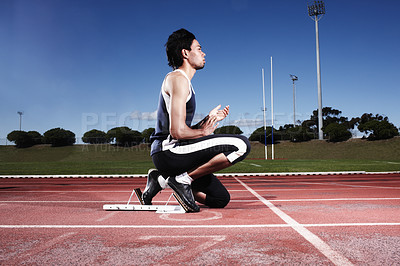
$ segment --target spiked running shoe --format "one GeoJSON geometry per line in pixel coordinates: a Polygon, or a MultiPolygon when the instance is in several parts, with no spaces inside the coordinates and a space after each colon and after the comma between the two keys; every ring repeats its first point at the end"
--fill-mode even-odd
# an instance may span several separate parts
{"type": "Polygon", "coordinates": [[[150,169],[148,172],[147,182],[146,187],[142,195],[142,198],[145,205],[152,205],[152,200],[155,195],[162,190],[162,189],[158,182],[158,178],[161,174],[155,169],[150,169]]]}
{"type": "Polygon", "coordinates": [[[191,186],[187,184],[183,184],[176,181],[176,177],[175,176],[171,176],[168,180],[168,185],[173,189],[175,193],[174,194],[176,198],[185,210],[187,212],[199,212],[200,208],[195,202],[192,191],[191,186]]]}

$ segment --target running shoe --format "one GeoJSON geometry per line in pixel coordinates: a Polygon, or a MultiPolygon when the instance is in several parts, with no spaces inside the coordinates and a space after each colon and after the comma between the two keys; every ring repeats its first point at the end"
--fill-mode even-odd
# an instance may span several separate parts
{"type": "Polygon", "coordinates": [[[175,176],[171,176],[168,180],[168,185],[173,189],[175,193],[174,193],[176,198],[185,210],[185,211],[190,212],[199,212],[200,208],[195,202],[191,187],[190,185],[177,182],[175,176]]]}
{"type": "Polygon", "coordinates": [[[152,200],[155,195],[156,197],[156,194],[162,190],[162,189],[158,181],[158,178],[160,175],[159,171],[155,169],[150,169],[148,172],[147,182],[146,187],[143,193],[142,198],[145,205],[152,205],[152,200]]]}

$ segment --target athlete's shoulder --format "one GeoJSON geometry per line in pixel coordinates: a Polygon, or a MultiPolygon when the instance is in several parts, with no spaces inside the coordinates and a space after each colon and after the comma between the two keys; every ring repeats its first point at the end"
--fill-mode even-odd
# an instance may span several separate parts
{"type": "Polygon", "coordinates": [[[173,91],[178,91],[185,92],[189,93],[188,88],[188,81],[184,74],[179,71],[175,71],[170,73],[169,73],[165,79],[165,91],[169,94],[173,91]]]}
{"type": "Polygon", "coordinates": [[[169,82],[186,82],[187,84],[187,79],[182,72],[178,71],[174,71],[167,74],[166,79],[169,82]]]}

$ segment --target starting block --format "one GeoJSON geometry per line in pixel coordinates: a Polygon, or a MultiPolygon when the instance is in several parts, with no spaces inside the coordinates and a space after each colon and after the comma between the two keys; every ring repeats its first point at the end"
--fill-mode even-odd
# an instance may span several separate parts
{"type": "Polygon", "coordinates": [[[103,210],[132,211],[156,211],[156,213],[185,213],[186,211],[177,199],[174,193],[172,193],[172,194],[165,205],[145,205],[142,199],[142,193],[140,189],[141,188],[135,188],[132,193],[127,203],[128,204],[107,204],[103,205],[103,210]],[[136,205],[130,204],[131,199],[133,195],[134,193],[138,199],[140,203],[140,205],[136,205]],[[167,205],[171,199],[172,195],[173,195],[179,204],[180,205],[167,205]]]}

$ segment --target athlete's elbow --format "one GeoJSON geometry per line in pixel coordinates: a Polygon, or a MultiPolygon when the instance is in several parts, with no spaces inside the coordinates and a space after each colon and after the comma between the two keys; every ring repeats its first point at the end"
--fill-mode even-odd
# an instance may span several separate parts
{"type": "Polygon", "coordinates": [[[177,139],[184,139],[185,137],[184,130],[180,129],[171,129],[170,132],[170,136],[171,134],[172,138],[177,139]]]}
{"type": "Polygon", "coordinates": [[[180,135],[178,134],[176,133],[178,132],[175,132],[171,131],[170,134],[173,139],[180,139],[180,135]]]}

